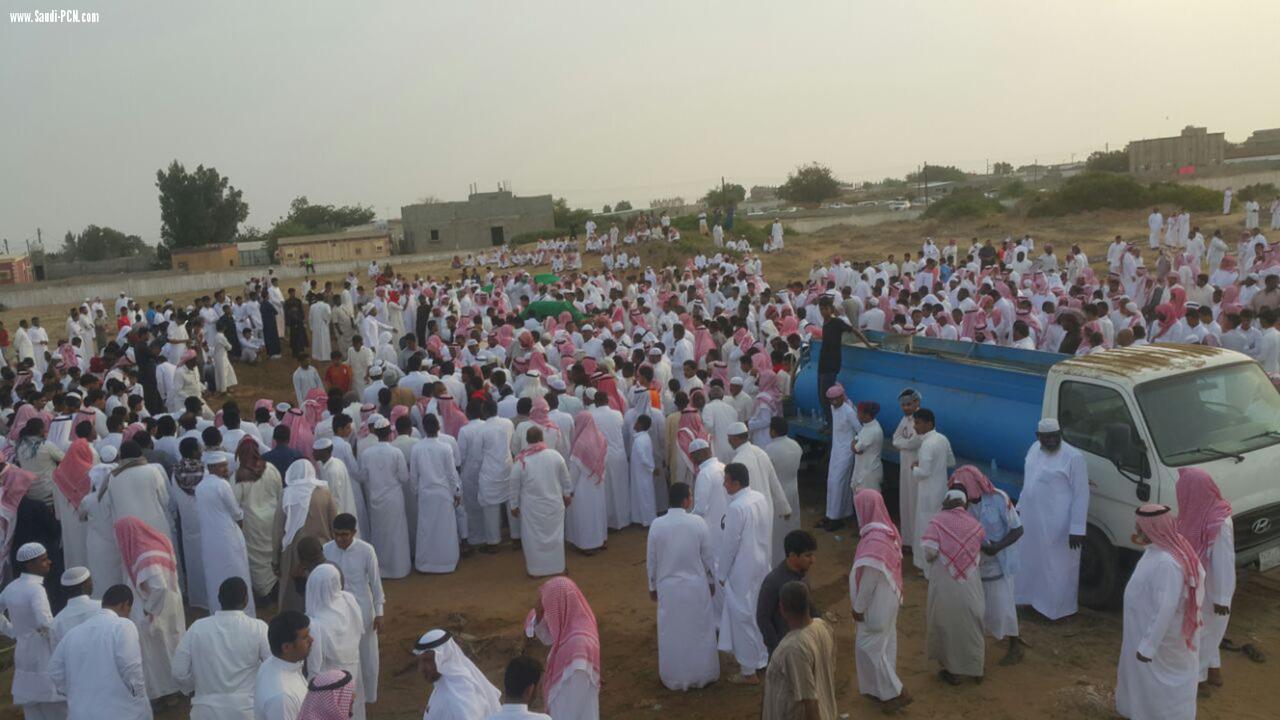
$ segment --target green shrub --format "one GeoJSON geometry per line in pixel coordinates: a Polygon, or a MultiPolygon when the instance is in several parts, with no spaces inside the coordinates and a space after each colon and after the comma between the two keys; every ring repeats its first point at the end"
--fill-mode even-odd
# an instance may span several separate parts
{"type": "Polygon", "coordinates": [[[922,214],[923,218],[930,219],[953,220],[967,218],[980,218],[1002,213],[1004,208],[999,201],[987,197],[982,193],[976,190],[963,190],[954,192],[947,196],[930,204],[922,214]]]}
{"type": "Polygon", "coordinates": [[[1221,204],[1221,193],[1197,186],[1169,183],[1154,183],[1145,187],[1129,176],[1102,172],[1087,173],[1070,178],[1056,191],[1039,194],[1031,199],[1027,211],[1029,217],[1047,217],[1103,209],[1133,209],[1157,205],[1174,205],[1195,212],[1209,212],[1221,204]]]}
{"type": "Polygon", "coordinates": [[[1008,182],[1001,186],[998,192],[1001,198],[1014,199],[1020,198],[1027,194],[1027,189],[1023,181],[1015,179],[1008,182]]]}
{"type": "Polygon", "coordinates": [[[1235,198],[1241,201],[1247,201],[1254,200],[1261,202],[1272,199],[1280,195],[1280,191],[1274,183],[1256,183],[1241,188],[1239,192],[1234,194],[1235,198]]]}

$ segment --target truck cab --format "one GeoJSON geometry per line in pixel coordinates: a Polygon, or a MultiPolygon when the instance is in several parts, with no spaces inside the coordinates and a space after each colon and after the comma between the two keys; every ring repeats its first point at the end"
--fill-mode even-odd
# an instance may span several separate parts
{"type": "Polygon", "coordinates": [[[1081,451],[1086,458],[1091,488],[1087,540],[1082,558],[1080,602],[1094,606],[1104,605],[1120,591],[1126,568],[1141,550],[1132,541],[1134,508],[1149,501],[1176,507],[1176,484],[1180,467],[1197,467],[1211,474],[1232,506],[1237,565],[1268,570],[1280,564],[1280,395],[1257,363],[1245,355],[1223,349],[1194,345],[1149,345],[1068,358],[1052,366],[1045,380],[1043,416],[1058,418],[1065,441],[1081,451]]]}

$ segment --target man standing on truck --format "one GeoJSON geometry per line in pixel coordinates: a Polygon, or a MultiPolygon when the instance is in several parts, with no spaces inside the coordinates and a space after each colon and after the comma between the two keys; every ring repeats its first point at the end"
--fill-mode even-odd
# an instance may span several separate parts
{"type": "Polygon", "coordinates": [[[1017,509],[1026,532],[1021,542],[1020,570],[1015,577],[1015,602],[1019,605],[1028,605],[1049,619],[1056,620],[1076,613],[1079,578],[1080,550],[1085,540],[1089,493],[1089,482],[1084,457],[1077,449],[1063,442],[1061,429],[1056,418],[1043,418],[1037,426],[1038,441],[1032,445],[1026,456],[1024,482],[1017,509]]]}
{"type": "Polygon", "coordinates": [[[819,309],[823,322],[821,339],[822,343],[818,361],[818,385],[819,399],[824,415],[824,425],[826,432],[830,432],[831,422],[831,410],[826,396],[827,390],[835,384],[841,368],[843,335],[849,331],[870,348],[872,344],[857,327],[851,326],[843,313],[836,310],[834,299],[831,295],[824,295],[818,301],[819,309]]]}

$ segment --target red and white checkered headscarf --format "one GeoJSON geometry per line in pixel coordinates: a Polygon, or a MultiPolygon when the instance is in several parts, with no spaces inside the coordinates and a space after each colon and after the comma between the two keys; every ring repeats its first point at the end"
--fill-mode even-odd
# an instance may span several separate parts
{"type": "Polygon", "coordinates": [[[355,693],[355,687],[351,673],[337,668],[320,673],[308,683],[308,692],[299,710],[297,720],[349,720],[355,693]]]}

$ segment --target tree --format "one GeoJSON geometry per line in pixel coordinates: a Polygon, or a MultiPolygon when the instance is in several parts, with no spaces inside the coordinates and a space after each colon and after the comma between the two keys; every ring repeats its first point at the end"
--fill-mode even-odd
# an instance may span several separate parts
{"type": "Polygon", "coordinates": [[[614,211],[617,212],[629,211],[633,209],[632,204],[628,201],[624,200],[618,202],[614,207],[614,211]]]}
{"type": "Polygon", "coordinates": [[[1014,169],[1012,164],[1007,162],[1000,161],[993,164],[992,169],[993,174],[998,176],[1011,174],[1014,169]]]}
{"type": "Polygon", "coordinates": [[[711,188],[701,199],[700,202],[710,207],[717,207],[726,208],[733,207],[745,200],[746,196],[746,189],[740,184],[729,183],[711,188]]]}
{"type": "Polygon", "coordinates": [[[967,180],[967,173],[953,166],[939,166],[925,164],[923,170],[907,174],[906,181],[913,183],[918,183],[923,181],[932,182],[946,181],[961,182],[967,180]]]}
{"type": "Polygon", "coordinates": [[[778,189],[778,196],[784,199],[795,202],[818,203],[824,200],[838,196],[840,191],[840,184],[828,167],[815,163],[799,166],[778,189]]]}
{"type": "Polygon", "coordinates": [[[365,225],[374,221],[375,215],[373,208],[360,205],[340,206],[311,204],[306,196],[299,196],[290,203],[290,213],[275,223],[264,235],[258,234],[256,229],[250,229],[237,238],[237,242],[250,242],[256,239],[266,239],[269,257],[275,257],[279,238],[334,232],[353,226],[365,225]]]}
{"type": "Polygon", "coordinates": [[[1109,152],[1097,151],[1090,154],[1086,161],[1086,171],[1128,172],[1129,168],[1128,155],[1123,149],[1109,152]]]}
{"type": "Polygon", "coordinates": [[[602,214],[608,214],[614,211],[610,204],[605,204],[602,209],[602,214]]]}
{"type": "Polygon", "coordinates": [[[163,243],[170,248],[196,247],[230,242],[235,237],[238,225],[248,217],[248,206],[242,199],[241,191],[235,188],[212,167],[198,166],[195,171],[189,172],[176,160],[165,170],[156,171],[162,222],[161,235],[163,243]]]}
{"type": "Polygon", "coordinates": [[[575,229],[583,226],[592,215],[591,211],[582,209],[571,209],[568,205],[567,200],[563,198],[556,198],[553,203],[553,217],[556,228],[565,229],[575,229]]]}
{"type": "Polygon", "coordinates": [[[60,254],[64,259],[72,261],[98,261],[115,258],[132,257],[141,254],[146,248],[145,243],[137,235],[127,235],[113,228],[90,225],[78,236],[68,231],[64,237],[64,245],[60,254]]]}

